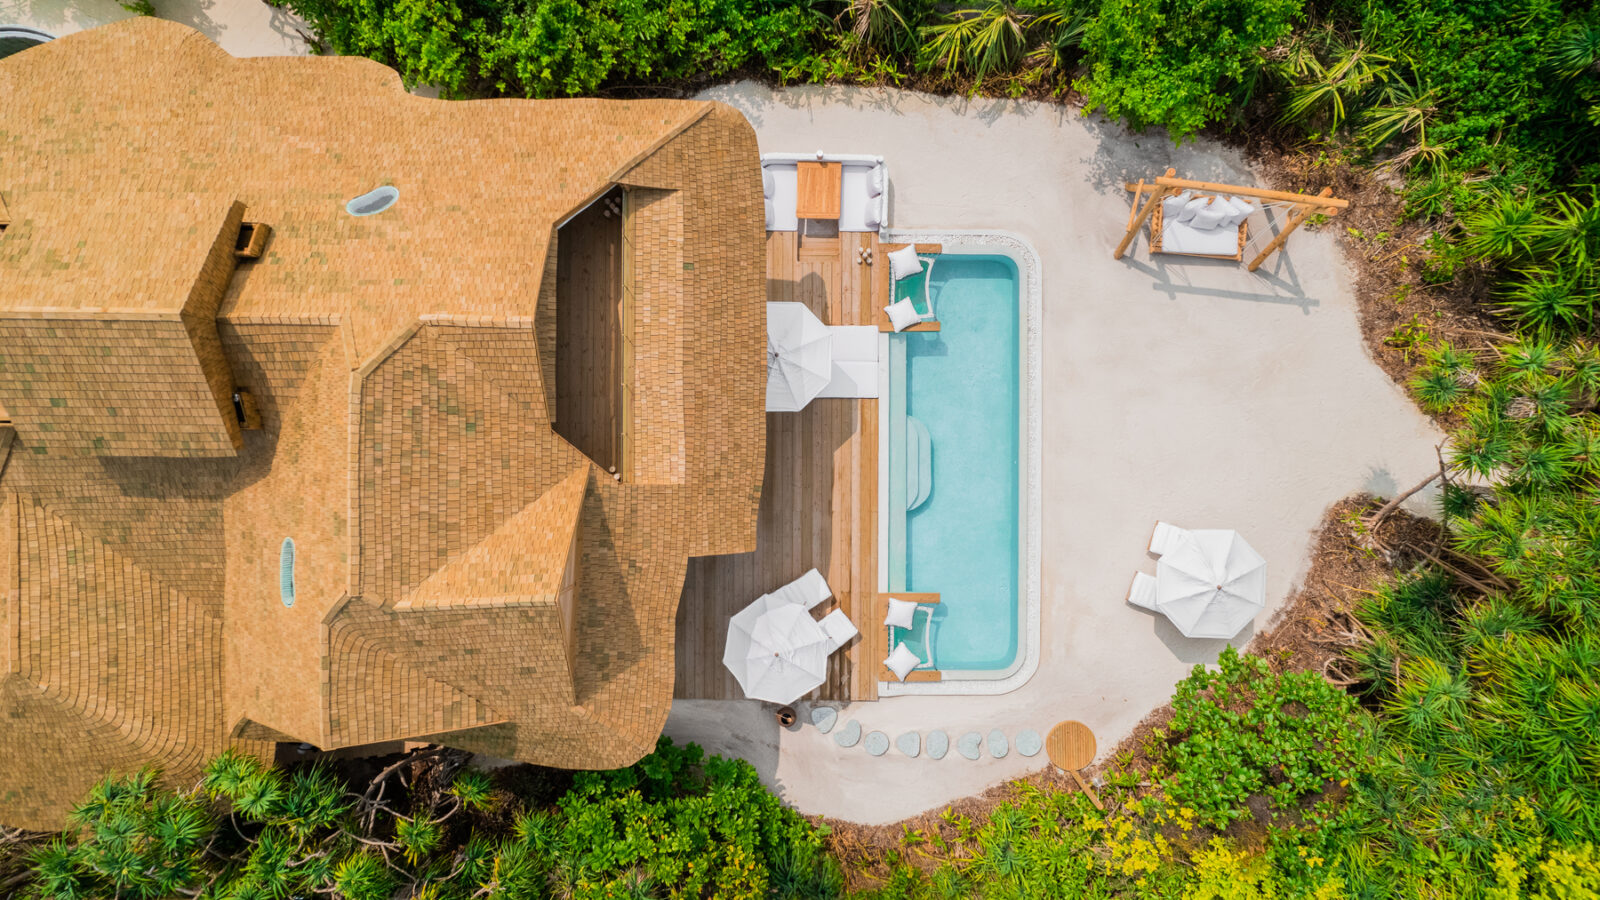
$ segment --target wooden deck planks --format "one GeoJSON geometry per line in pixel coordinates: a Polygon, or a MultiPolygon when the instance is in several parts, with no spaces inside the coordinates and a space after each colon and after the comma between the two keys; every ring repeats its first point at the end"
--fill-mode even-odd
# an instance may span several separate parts
{"type": "MultiPolygon", "coordinates": [[[[743,695],[721,661],[728,619],[748,603],[814,567],[822,571],[835,595],[834,603],[849,615],[863,636],[832,657],[827,680],[809,699],[874,700],[882,652],[881,624],[871,620],[876,603],[877,547],[877,400],[817,400],[800,412],[767,415],[767,456],[756,552],[690,560],[677,620],[676,697],[682,699],[730,699],[743,695]]],[[[795,232],[769,233],[766,256],[769,301],[802,301],[827,324],[872,324],[888,282],[878,274],[888,264],[862,265],[858,250],[877,247],[876,234],[842,234],[837,258],[801,259],[795,232]]]]}

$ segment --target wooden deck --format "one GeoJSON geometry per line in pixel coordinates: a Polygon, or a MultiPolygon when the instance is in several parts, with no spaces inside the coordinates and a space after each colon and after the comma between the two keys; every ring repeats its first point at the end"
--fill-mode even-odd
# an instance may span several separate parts
{"type": "Polygon", "coordinates": [[[622,305],[622,221],[618,215],[606,216],[604,200],[591,205],[560,229],[557,250],[557,326],[555,430],[596,463],[607,469],[623,466],[622,437],[623,400],[622,305]]]}
{"type": "MultiPolygon", "coordinates": [[[[879,666],[884,656],[881,614],[877,612],[877,544],[878,400],[817,399],[799,413],[769,413],[765,479],[759,517],[757,550],[749,554],[691,559],[677,619],[675,697],[690,699],[732,699],[744,696],[721,660],[729,618],[751,601],[816,567],[824,574],[839,604],[862,634],[831,658],[827,681],[809,699],[875,701],[879,666]]],[[[771,232],[767,240],[768,300],[804,302],[825,324],[874,325],[887,292],[888,265],[874,234],[844,233],[833,239],[808,238],[802,252],[796,232],[771,232]],[[861,248],[873,249],[874,266],[858,262],[861,248]]],[[[824,604],[813,611],[818,617],[833,607],[824,604]]]]}

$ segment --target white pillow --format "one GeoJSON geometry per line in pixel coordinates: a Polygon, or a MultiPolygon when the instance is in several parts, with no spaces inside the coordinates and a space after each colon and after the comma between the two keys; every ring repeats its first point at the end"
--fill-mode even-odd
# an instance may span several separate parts
{"type": "Polygon", "coordinates": [[[1193,197],[1193,191],[1185,190],[1180,194],[1162,199],[1162,210],[1164,218],[1175,218],[1181,215],[1184,208],[1193,197]]]}
{"type": "Polygon", "coordinates": [[[899,680],[903,682],[911,671],[921,664],[921,659],[903,642],[897,644],[894,650],[884,662],[885,666],[893,672],[899,680]]]}
{"type": "Polygon", "coordinates": [[[1210,198],[1200,197],[1195,197],[1187,203],[1175,221],[1181,224],[1188,224],[1199,210],[1205,208],[1210,198]]]}
{"type": "Polygon", "coordinates": [[[917,604],[891,597],[888,600],[888,608],[884,625],[909,630],[914,626],[914,614],[917,604]]]}
{"type": "Polygon", "coordinates": [[[1218,201],[1196,211],[1193,216],[1186,224],[1197,230],[1206,231],[1216,229],[1226,215],[1231,214],[1231,209],[1225,204],[1218,201]]]}
{"type": "Polygon", "coordinates": [[[881,164],[877,164],[870,170],[867,181],[867,192],[869,197],[877,197],[883,194],[885,189],[885,167],[881,164]]]}
{"type": "Polygon", "coordinates": [[[891,273],[893,281],[897,281],[922,273],[922,263],[913,244],[909,244],[901,249],[888,254],[891,267],[891,273]]]}
{"type": "Polygon", "coordinates": [[[774,206],[773,202],[769,197],[764,200],[764,208],[766,228],[772,230],[774,223],[774,206]]]}
{"type": "Polygon", "coordinates": [[[764,167],[762,168],[763,179],[763,185],[764,197],[771,198],[774,193],[774,179],[770,170],[764,167]]]}
{"type": "Polygon", "coordinates": [[[881,202],[878,198],[873,197],[866,200],[866,209],[863,220],[864,227],[873,230],[877,229],[882,225],[880,216],[881,202]]]}
{"type": "Polygon", "coordinates": [[[1220,197],[1217,203],[1225,208],[1225,214],[1218,224],[1218,228],[1236,228],[1250,212],[1250,207],[1237,199],[1229,197],[1220,197]]]}
{"type": "Polygon", "coordinates": [[[907,298],[885,307],[884,310],[888,315],[895,332],[900,332],[911,326],[918,324],[922,319],[911,299],[907,298]]]}
{"type": "Polygon", "coordinates": [[[1230,199],[1236,210],[1240,211],[1238,222],[1242,222],[1251,215],[1259,211],[1261,208],[1258,200],[1236,197],[1230,199]]]}

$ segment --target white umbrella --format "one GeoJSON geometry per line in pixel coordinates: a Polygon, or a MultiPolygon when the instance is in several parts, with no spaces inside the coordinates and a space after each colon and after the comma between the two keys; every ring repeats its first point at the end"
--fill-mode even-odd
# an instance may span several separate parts
{"type": "Polygon", "coordinates": [[[796,302],[767,302],[767,351],[768,377],[766,409],[770,411],[799,411],[826,387],[832,376],[832,337],[830,331],[804,304],[796,302]]]}
{"type": "Polygon", "coordinates": [[[829,648],[826,634],[804,606],[771,594],[763,596],[731,618],[723,663],[734,675],[747,697],[781,703],[790,703],[822,684],[826,677],[829,648]]]}
{"type": "Polygon", "coordinates": [[[1173,549],[1160,558],[1157,569],[1156,607],[1186,636],[1193,638],[1232,638],[1265,607],[1265,560],[1233,530],[1199,530],[1182,532],[1173,549]]]}

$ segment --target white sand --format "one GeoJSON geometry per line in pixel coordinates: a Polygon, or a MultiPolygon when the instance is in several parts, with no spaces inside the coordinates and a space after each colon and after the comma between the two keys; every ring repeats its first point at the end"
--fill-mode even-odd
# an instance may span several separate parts
{"type": "MultiPolygon", "coordinates": [[[[1269,618],[1304,575],[1314,530],[1328,505],[1356,490],[1390,494],[1432,471],[1439,434],[1365,354],[1350,279],[1336,236],[1341,226],[1295,234],[1288,251],[1253,275],[1233,263],[1150,256],[1142,240],[1124,261],[1111,259],[1131,202],[1121,185],[1175,166],[1182,176],[1258,185],[1238,153],[1200,141],[1176,150],[1163,135],[1141,135],[1056,105],[950,99],[868,89],[804,88],[778,93],[743,83],[707,92],[748,115],[765,151],[866,153],[886,156],[891,177],[892,228],[997,228],[1022,234],[1039,250],[1043,268],[1043,635],[1039,670],[1025,687],[998,697],[906,697],[853,705],[840,715],[889,734],[943,727],[953,740],[965,731],[1047,729],[1061,719],[1081,719],[1097,733],[1102,754],[1115,745],[1196,663],[1213,663],[1226,642],[1187,640],[1165,621],[1123,603],[1133,572],[1155,570],[1143,547],[1157,517],[1185,526],[1238,528],[1269,563],[1269,618]]],[[[810,727],[784,732],[750,703],[679,702],[666,733],[753,760],[770,786],[803,812],[868,823],[889,823],[1044,766],[1044,756],[971,762],[952,752],[940,762],[842,749],[810,727]]]]}
{"type": "MultiPolygon", "coordinates": [[[[292,55],[305,55],[309,50],[300,32],[309,32],[303,21],[289,12],[271,7],[258,0],[152,0],[158,17],[188,25],[202,32],[236,57],[292,55]]],[[[0,25],[23,25],[39,29],[58,37],[132,17],[116,0],[0,0],[0,25]]]]}

